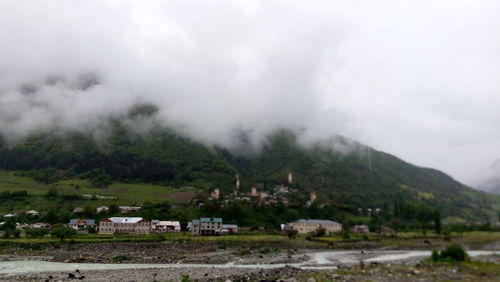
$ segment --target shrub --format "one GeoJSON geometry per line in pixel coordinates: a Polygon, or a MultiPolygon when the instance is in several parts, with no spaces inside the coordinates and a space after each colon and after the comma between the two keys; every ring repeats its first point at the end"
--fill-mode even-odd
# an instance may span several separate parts
{"type": "Polygon", "coordinates": [[[124,255],[120,255],[116,256],[112,258],[111,257],[111,262],[116,263],[120,263],[131,259],[131,257],[124,255]]]}
{"type": "Polygon", "coordinates": [[[191,280],[189,274],[185,274],[183,275],[182,276],[182,280],[180,281],[185,282],[190,282],[191,280]]]}
{"type": "Polygon", "coordinates": [[[285,232],[285,234],[290,238],[288,239],[292,239],[295,238],[298,233],[298,231],[294,229],[287,229],[285,232]]]}
{"type": "Polygon", "coordinates": [[[326,230],[323,228],[321,227],[317,229],[314,234],[314,237],[322,237],[326,235],[326,230]]]}
{"type": "Polygon", "coordinates": [[[30,238],[39,238],[43,237],[50,232],[47,229],[43,228],[30,228],[25,231],[27,237],[30,238]]]}
{"type": "Polygon", "coordinates": [[[252,252],[248,249],[243,249],[239,251],[235,253],[235,254],[239,256],[243,256],[250,255],[252,252]]]}
{"type": "Polygon", "coordinates": [[[60,239],[62,242],[65,238],[70,237],[76,235],[76,231],[72,228],[63,226],[61,226],[54,228],[51,232],[51,237],[55,237],[60,239]]]}
{"type": "Polygon", "coordinates": [[[448,247],[444,250],[440,252],[436,250],[432,252],[432,260],[436,262],[453,262],[468,261],[469,257],[465,250],[460,246],[460,245],[456,244],[448,247]]]}

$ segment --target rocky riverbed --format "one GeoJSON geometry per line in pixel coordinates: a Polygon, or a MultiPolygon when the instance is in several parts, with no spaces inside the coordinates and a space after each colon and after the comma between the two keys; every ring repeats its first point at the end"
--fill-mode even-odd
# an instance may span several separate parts
{"type": "MultiPolygon", "coordinates": [[[[270,243],[266,243],[225,246],[208,242],[201,243],[185,242],[127,243],[91,243],[50,245],[40,249],[32,249],[20,247],[5,248],[0,256],[0,280],[6,281],[180,281],[182,277],[200,281],[261,281],[330,280],[353,281],[363,280],[386,281],[397,281],[408,280],[431,281],[442,279],[456,280],[469,277],[470,282],[482,277],[482,272],[456,267],[450,272],[448,266],[423,266],[419,263],[425,258],[430,256],[430,250],[340,250],[300,248],[296,249],[270,243]]],[[[475,260],[500,262],[500,252],[493,250],[468,251],[475,260]]],[[[485,274],[486,280],[494,280],[491,274],[485,274]]]]}

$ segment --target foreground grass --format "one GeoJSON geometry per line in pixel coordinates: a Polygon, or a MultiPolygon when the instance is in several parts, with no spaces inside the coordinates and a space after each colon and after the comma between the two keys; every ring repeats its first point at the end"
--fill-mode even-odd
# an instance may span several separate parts
{"type": "MultiPolygon", "coordinates": [[[[381,236],[377,234],[371,234],[360,236],[351,236],[347,239],[339,235],[317,238],[309,241],[306,236],[300,235],[293,239],[287,237],[282,235],[264,234],[241,234],[218,236],[193,236],[189,233],[173,233],[140,235],[117,235],[81,234],[65,240],[66,242],[79,243],[133,242],[189,242],[212,243],[236,243],[240,242],[267,243],[276,243],[292,245],[297,247],[350,248],[383,247],[392,246],[396,248],[403,248],[407,247],[419,249],[424,248],[434,248],[459,243],[474,248],[493,242],[500,241],[500,232],[472,232],[466,233],[461,236],[454,237],[449,241],[436,237],[431,238],[423,237],[396,236],[393,237],[381,236]]],[[[43,244],[60,242],[57,239],[47,236],[43,238],[12,238],[6,239],[0,238],[0,244],[4,243],[25,244],[43,244]]]]}
{"type": "Polygon", "coordinates": [[[441,263],[425,262],[418,265],[417,267],[404,265],[358,265],[327,271],[313,271],[304,273],[295,278],[299,281],[307,281],[312,278],[316,281],[331,281],[335,280],[362,281],[500,281],[500,264],[491,262],[471,261],[470,262],[452,263],[441,263]]]}

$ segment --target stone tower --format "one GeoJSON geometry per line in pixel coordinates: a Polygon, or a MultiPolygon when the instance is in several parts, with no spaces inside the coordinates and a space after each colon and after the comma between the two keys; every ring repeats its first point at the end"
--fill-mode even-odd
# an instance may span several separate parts
{"type": "Polygon", "coordinates": [[[310,193],[310,201],[312,202],[316,201],[317,197],[316,194],[317,193],[313,191],[313,192],[310,193]]]}

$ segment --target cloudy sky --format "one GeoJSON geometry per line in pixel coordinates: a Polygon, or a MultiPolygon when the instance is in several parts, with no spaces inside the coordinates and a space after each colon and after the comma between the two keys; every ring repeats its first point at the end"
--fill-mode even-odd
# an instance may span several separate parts
{"type": "Polygon", "coordinates": [[[159,118],[168,124],[177,126],[198,140],[225,145],[229,143],[235,127],[253,132],[256,139],[278,126],[305,128],[308,139],[324,138],[334,134],[341,134],[400,157],[417,165],[437,168],[470,185],[477,183],[480,173],[500,156],[500,1],[422,1],[289,1],[236,1],[101,1],[44,1],[0,0],[0,132],[11,138],[22,137],[30,131],[55,127],[63,129],[90,128],[109,115],[122,113],[137,103],[154,103],[160,107],[159,118]]]}

